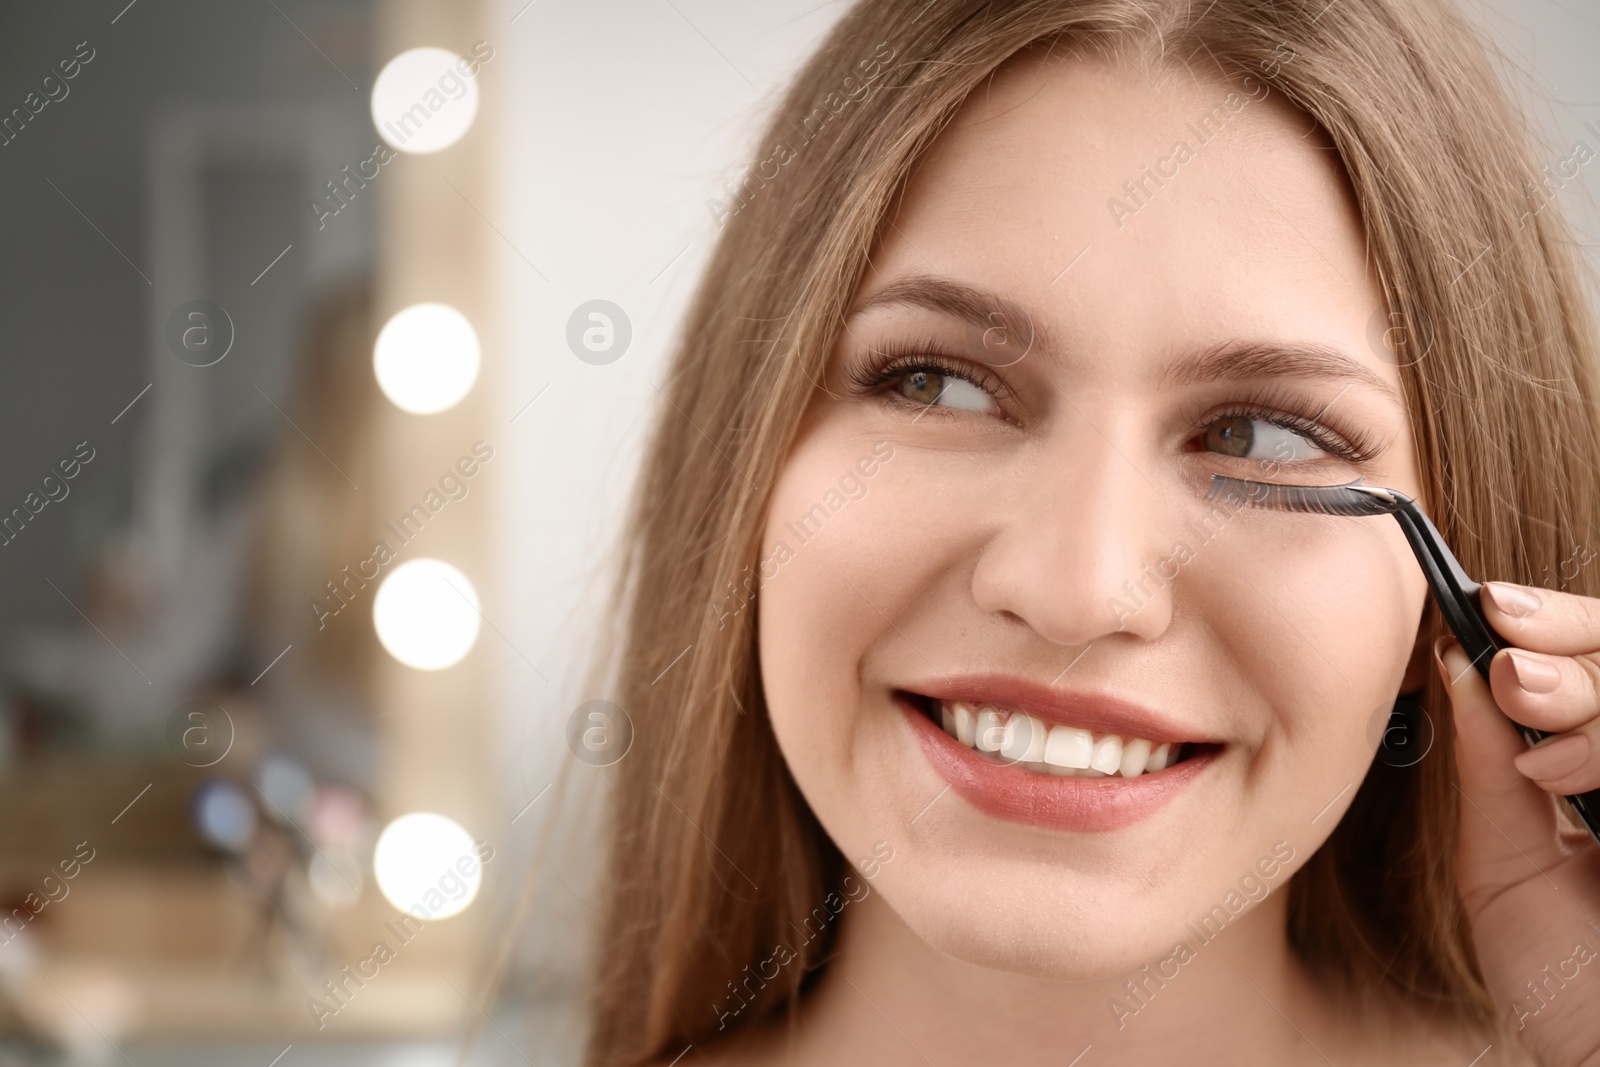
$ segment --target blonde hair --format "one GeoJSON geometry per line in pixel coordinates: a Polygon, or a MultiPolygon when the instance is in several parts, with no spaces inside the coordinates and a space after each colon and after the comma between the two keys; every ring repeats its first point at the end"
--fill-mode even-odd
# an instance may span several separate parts
{"type": "MultiPolygon", "coordinates": [[[[971,91],[1022,49],[1040,45],[1260,78],[1318,124],[1336,149],[1361,210],[1391,316],[1412,331],[1399,359],[1428,510],[1473,577],[1531,583],[1568,556],[1598,517],[1595,329],[1582,269],[1513,109],[1477,37],[1439,0],[1020,0],[861,0],[801,70],[768,125],[737,201],[720,207],[727,223],[688,315],[633,504],[617,592],[613,697],[633,719],[636,737],[612,784],[587,1064],[639,1065],[715,1038],[728,992],[849,871],[791,780],[764,709],[753,611],[720,610],[730,592],[747,599],[771,490],[884,221],[916,162],[971,91]]],[[[1488,1025],[1491,1014],[1452,873],[1458,811],[1449,705],[1432,670],[1422,700],[1438,731],[1429,756],[1404,771],[1374,763],[1347,816],[1291,883],[1289,937],[1309,962],[1352,988],[1396,993],[1469,1025],[1488,1025]]],[[[796,959],[737,1015],[737,1027],[798,1001],[831,948],[829,935],[799,945],[796,959]]],[[[1580,571],[1567,590],[1593,594],[1594,572],[1580,571]]]]}

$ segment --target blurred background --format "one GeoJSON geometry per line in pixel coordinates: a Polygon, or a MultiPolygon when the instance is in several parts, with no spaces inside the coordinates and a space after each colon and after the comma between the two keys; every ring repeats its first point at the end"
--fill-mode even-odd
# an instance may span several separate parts
{"type": "MultiPolygon", "coordinates": [[[[0,1064],[554,1064],[574,1062],[582,1037],[574,1000],[597,870],[593,800],[625,746],[597,753],[570,739],[623,716],[585,688],[615,533],[684,304],[718,233],[717,215],[786,79],[848,6],[807,0],[635,0],[577,5],[543,0],[69,0],[4,5],[0,26],[0,648],[0,1064]],[[578,804],[552,787],[565,767],[578,804]]],[[[1593,158],[1600,150],[1600,11],[1589,0],[1502,0],[1463,7],[1505,57],[1507,75],[1543,127],[1555,193],[1596,259],[1593,158]]]]}

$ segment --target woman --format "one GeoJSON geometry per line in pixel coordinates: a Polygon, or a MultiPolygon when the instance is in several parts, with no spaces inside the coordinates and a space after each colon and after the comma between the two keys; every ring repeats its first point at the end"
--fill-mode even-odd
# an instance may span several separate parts
{"type": "Polygon", "coordinates": [[[615,690],[637,731],[614,785],[589,1062],[1144,1062],[1162,1052],[1186,1062],[1600,1063],[1600,855],[1550,798],[1600,785],[1596,728],[1600,603],[1585,548],[1599,514],[1595,328],[1568,232],[1479,44],[1440,0],[1038,0],[863,0],[804,68],[771,123],[748,179],[714,211],[726,226],[677,355],[630,525],[615,690]],[[1214,506],[1204,488],[1216,473],[1284,482],[1387,485],[1418,498],[1475,578],[1491,625],[1524,652],[1500,652],[1486,686],[1446,634],[1396,523],[1214,506]],[[1397,693],[1418,694],[1421,757],[1373,759],[1397,693]],[[1562,736],[1529,753],[1507,717],[1562,736]]]}

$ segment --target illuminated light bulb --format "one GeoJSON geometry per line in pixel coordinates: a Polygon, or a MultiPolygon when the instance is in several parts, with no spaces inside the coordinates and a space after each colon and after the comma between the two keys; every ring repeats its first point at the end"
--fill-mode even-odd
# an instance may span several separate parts
{"type": "Polygon", "coordinates": [[[395,568],[382,583],[373,601],[374,628],[384,648],[401,663],[420,670],[440,670],[454,665],[466,655],[476,640],[480,625],[479,602],[473,586],[459,570],[439,560],[424,558],[409,561],[395,568]]]}
{"type": "Polygon", "coordinates": [[[377,840],[373,860],[375,879],[383,896],[401,912],[423,919],[439,919],[458,914],[473,902],[481,885],[482,873],[478,850],[467,831],[448,817],[426,811],[399,816],[384,829],[377,840]]]}
{"type": "Polygon", "coordinates": [[[471,323],[458,310],[440,303],[421,303],[406,308],[392,316],[380,331],[374,346],[374,371],[380,387],[388,399],[403,410],[417,414],[431,414],[455,405],[470,391],[479,373],[480,345],[471,323]]]}
{"type": "Polygon", "coordinates": [[[436,152],[457,142],[473,124],[478,108],[478,89],[474,75],[466,72],[477,68],[455,53],[436,47],[419,47],[400,53],[386,64],[373,85],[370,104],[372,118],[378,133],[389,145],[404,152],[422,154],[436,152]]]}

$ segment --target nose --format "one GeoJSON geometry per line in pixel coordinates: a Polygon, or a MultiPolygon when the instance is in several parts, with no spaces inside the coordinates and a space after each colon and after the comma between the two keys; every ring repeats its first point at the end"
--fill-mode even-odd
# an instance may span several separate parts
{"type": "Polygon", "coordinates": [[[1171,583],[1183,561],[1181,545],[1172,538],[1157,472],[1140,454],[1130,425],[1119,429],[1111,418],[1092,421],[1078,413],[1033,453],[1031,474],[1004,507],[999,532],[983,545],[972,579],[973,596],[983,610],[1014,617],[1054,644],[1073,648],[1113,634],[1151,639],[1165,631],[1171,620],[1171,583]]]}

